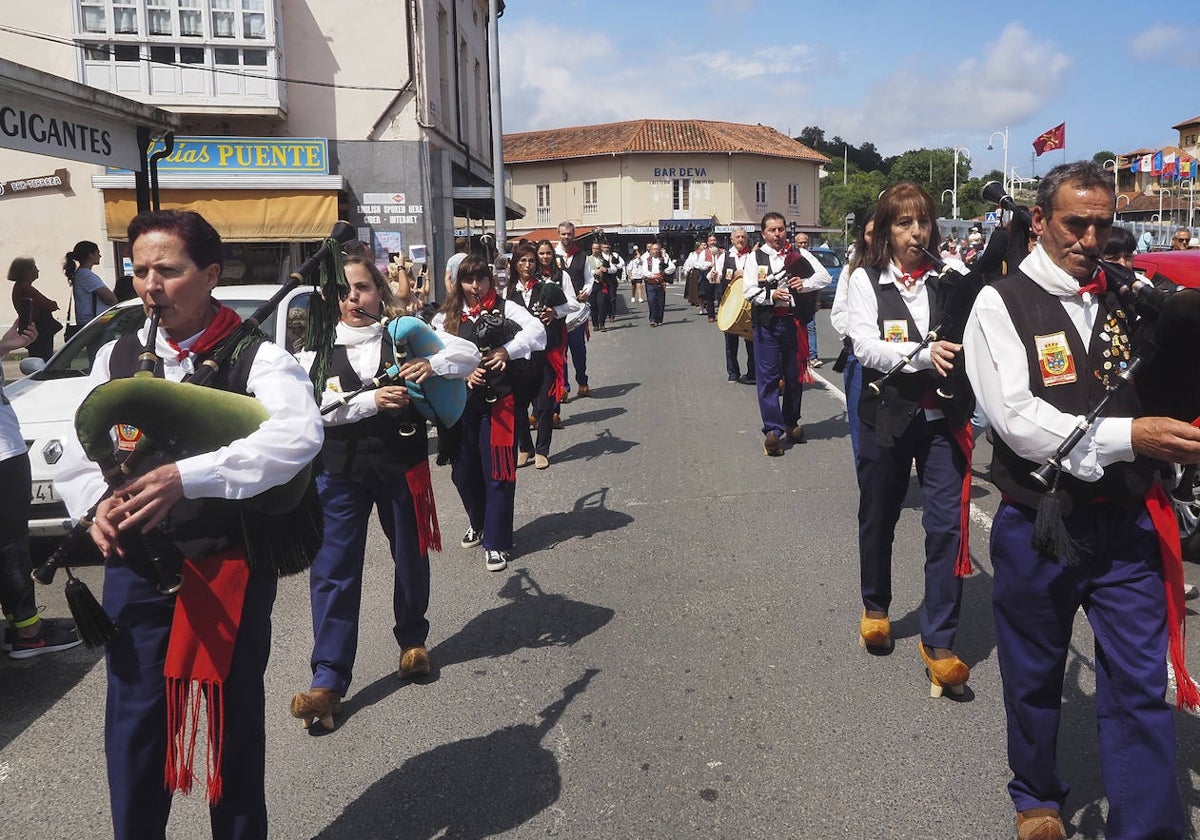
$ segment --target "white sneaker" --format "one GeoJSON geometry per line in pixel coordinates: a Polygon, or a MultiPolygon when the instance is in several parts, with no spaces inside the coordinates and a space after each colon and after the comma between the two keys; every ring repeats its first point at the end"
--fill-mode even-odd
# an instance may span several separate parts
{"type": "Polygon", "coordinates": [[[490,571],[494,572],[506,570],[508,563],[508,556],[506,552],[491,550],[485,550],[485,568],[490,571]]]}

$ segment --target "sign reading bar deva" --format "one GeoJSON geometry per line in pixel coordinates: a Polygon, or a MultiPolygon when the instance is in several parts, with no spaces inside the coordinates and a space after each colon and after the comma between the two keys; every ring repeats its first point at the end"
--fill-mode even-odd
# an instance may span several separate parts
{"type": "Polygon", "coordinates": [[[79,116],[78,112],[63,104],[3,91],[0,95],[0,147],[46,155],[57,158],[134,170],[140,168],[135,125],[89,115],[79,116]]]}
{"type": "MultiPolygon", "coordinates": [[[[211,175],[232,174],[329,175],[328,143],[326,138],[244,137],[176,137],[171,154],[159,160],[157,168],[160,175],[181,174],[206,174],[211,175]]],[[[151,144],[150,154],[163,150],[161,140],[151,144]]]]}

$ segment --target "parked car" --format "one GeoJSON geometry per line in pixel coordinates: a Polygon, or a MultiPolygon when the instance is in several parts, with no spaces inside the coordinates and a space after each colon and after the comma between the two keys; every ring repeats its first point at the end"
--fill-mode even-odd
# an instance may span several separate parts
{"type": "MultiPolygon", "coordinates": [[[[40,360],[28,359],[21,363],[23,372],[33,372],[5,387],[4,392],[15,410],[30,455],[33,503],[29,526],[32,537],[60,537],[69,531],[71,525],[65,506],[54,492],[53,481],[62,452],[64,439],[74,436],[74,414],[88,391],[88,379],[96,353],[103,345],[123,335],[136,332],[145,320],[140,300],[122,302],[98,316],[86,325],[42,366],[40,360]]],[[[301,349],[310,297],[315,293],[311,287],[299,287],[286,295],[275,311],[261,326],[265,333],[293,353],[301,349]]],[[[213,295],[244,317],[249,316],[281,288],[273,285],[248,285],[217,288],[213,295]]]]}
{"type": "Polygon", "coordinates": [[[828,271],[833,281],[826,287],[820,291],[820,305],[824,308],[832,307],[839,279],[845,259],[845,249],[839,248],[820,247],[810,251],[828,271]]]}
{"type": "Polygon", "coordinates": [[[1190,250],[1186,251],[1164,251],[1139,253],[1134,256],[1134,268],[1142,272],[1152,281],[1167,279],[1179,285],[1196,288],[1200,288],[1200,250],[1190,250]]]}

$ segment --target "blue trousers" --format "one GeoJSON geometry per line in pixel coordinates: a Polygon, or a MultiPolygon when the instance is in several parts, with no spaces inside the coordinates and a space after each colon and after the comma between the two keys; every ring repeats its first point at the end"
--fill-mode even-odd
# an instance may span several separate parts
{"type": "Polygon", "coordinates": [[[394,565],[393,612],[395,621],[393,633],[401,648],[425,644],[430,626],[426,618],[430,594],[430,568],[428,555],[420,553],[413,499],[404,476],[384,480],[371,469],[361,482],[324,473],[318,476],[317,486],[324,512],[324,540],[310,570],[310,593],[313,621],[314,645],[310,662],[313,674],[311,687],[328,689],[345,697],[351,683],[359,632],[361,597],[368,519],[372,508],[377,509],[380,524],[389,541],[394,565]]]}
{"type": "Polygon", "coordinates": [[[754,350],[753,341],[740,339],[735,335],[728,333],[724,333],[726,367],[728,376],[732,378],[740,378],[741,372],[738,360],[738,351],[739,343],[744,343],[747,357],[746,372],[751,375],[755,373],[754,350]]]}
{"type": "Polygon", "coordinates": [[[801,413],[802,386],[799,381],[796,324],[795,318],[790,316],[772,317],[768,326],[755,325],[754,330],[754,359],[756,383],[763,435],[774,432],[782,437],[789,428],[798,425],[801,413]],[[781,395],[779,384],[781,378],[785,381],[781,395]]]}
{"type": "Polygon", "coordinates": [[[665,310],[665,286],[661,284],[651,284],[647,283],[645,287],[648,305],[649,321],[652,323],[662,324],[665,310]]]}
{"type": "MultiPolygon", "coordinates": [[[[174,597],[159,594],[154,584],[120,561],[109,561],[105,571],[103,601],[119,632],[105,653],[108,679],[105,730],[105,745],[114,834],[116,840],[154,840],[165,837],[172,796],[163,788],[167,745],[167,705],[163,671],[175,601],[174,597]]],[[[231,668],[224,685],[223,797],[209,812],[213,839],[247,840],[267,837],[267,814],[265,798],[265,723],[264,674],[271,647],[271,612],[276,595],[277,577],[253,573],[249,580],[231,668]]],[[[204,774],[202,745],[196,754],[196,773],[204,774]]]]}
{"type": "Polygon", "coordinates": [[[513,546],[513,525],[515,509],[515,481],[499,481],[492,476],[490,416],[488,412],[478,410],[470,400],[461,421],[463,432],[460,452],[453,464],[451,477],[458,491],[473,530],[482,531],[482,544],[485,550],[511,551],[513,546]]]}
{"type": "Polygon", "coordinates": [[[587,351],[586,328],[585,324],[581,324],[567,333],[568,354],[574,367],[576,383],[581,386],[588,386],[587,363],[587,351]]]}
{"type": "Polygon", "coordinates": [[[806,326],[809,344],[809,359],[814,360],[819,358],[818,351],[816,322],[815,317],[809,320],[806,326]]]}
{"type": "Polygon", "coordinates": [[[1167,642],[1164,590],[1158,542],[1145,511],[1105,504],[1080,507],[1064,520],[1082,559],[1075,568],[1042,557],[1029,547],[1036,511],[1006,502],[1000,505],[992,529],[990,547],[994,569],[993,600],[998,652],[1008,725],[1008,758],[1014,776],[1008,787],[1016,809],[1062,806],[1070,787],[1057,774],[1056,752],[1066,663],[1076,610],[1082,605],[1094,630],[1097,721],[1102,776],[1108,801],[1107,838],[1186,838],[1188,826],[1176,780],[1175,713],[1165,699],[1167,642]]]}
{"type": "Polygon", "coordinates": [[[843,372],[846,401],[846,412],[854,459],[857,465],[859,446],[860,420],[858,413],[858,405],[861,397],[862,383],[862,370],[861,365],[854,354],[850,352],[847,357],[843,372]]]}
{"type": "Polygon", "coordinates": [[[892,557],[895,529],[908,489],[913,461],[924,496],[922,523],[925,534],[924,599],[921,620],[921,639],[927,647],[953,648],[961,601],[962,580],[953,573],[961,534],[960,516],[962,483],[968,464],[952,439],[945,419],[928,421],[919,410],[906,431],[889,449],[876,444],[874,430],[864,425],[859,436],[858,478],[860,491],[859,532],[861,593],[865,609],[888,612],[892,598],[892,557]]]}

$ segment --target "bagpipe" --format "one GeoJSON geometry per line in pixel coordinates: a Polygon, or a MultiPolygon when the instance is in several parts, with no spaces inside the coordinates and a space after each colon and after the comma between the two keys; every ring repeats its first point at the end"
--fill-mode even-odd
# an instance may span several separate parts
{"type": "MultiPolygon", "coordinates": [[[[280,290],[222,340],[185,381],[176,382],[155,377],[159,309],[152,307],[145,341],[134,376],[101,383],[83,401],[75,414],[75,429],[85,454],[99,465],[109,490],[73,527],[49,558],[31,574],[36,583],[49,585],[60,567],[67,571],[66,597],[84,643],[98,647],[115,636],[115,628],[85,584],[71,573],[70,562],[88,536],[100,502],[118,492],[123,484],[150,465],[215,450],[254,432],[269,417],[264,406],[252,397],[215,388],[222,373],[227,374],[243,352],[267,338],[258,327],[293,289],[319,272],[319,281],[313,281],[323,304],[310,306],[306,346],[317,350],[326,370],[333,347],[310,346],[326,342],[338,317],[338,302],[347,290],[340,263],[340,245],[354,238],[354,227],[340,220],[320,248],[295,271],[280,290]],[[111,432],[116,427],[140,431],[132,450],[119,462],[114,454],[111,432]]],[[[290,575],[308,567],[321,542],[321,517],[309,465],[289,481],[244,501],[210,500],[182,500],[170,516],[171,527],[123,535],[122,541],[144,558],[160,592],[173,595],[182,585],[180,570],[185,555],[179,544],[187,530],[187,514],[198,515],[203,505],[232,515],[245,543],[247,559],[252,568],[290,575]],[[244,521],[244,515],[253,514],[252,526],[244,521]]]]}
{"type": "MultiPolygon", "coordinates": [[[[328,414],[346,405],[355,397],[387,385],[398,384],[406,388],[412,405],[422,418],[448,428],[459,420],[464,410],[467,396],[463,380],[432,376],[420,384],[401,377],[401,371],[411,359],[431,356],[444,349],[445,345],[432,328],[421,319],[413,316],[404,316],[394,319],[376,315],[360,308],[356,312],[380,322],[393,344],[394,361],[387,369],[352,392],[344,393],[335,401],[321,408],[321,415],[328,414]]],[[[408,437],[417,434],[417,427],[410,422],[403,422],[400,428],[400,435],[408,437]]]]}
{"type": "MultiPolygon", "coordinates": [[[[504,316],[504,300],[497,299],[495,307],[482,309],[469,334],[464,337],[474,342],[483,355],[508,343],[521,332],[521,324],[504,316]]],[[[512,378],[521,375],[520,362],[528,360],[510,360],[504,370],[485,367],[485,387],[483,393],[484,401],[490,405],[512,393],[512,378]]]]}
{"type": "Polygon", "coordinates": [[[1156,274],[1144,279],[1125,266],[1100,259],[1096,263],[1105,273],[1108,290],[1115,298],[1117,307],[1127,309],[1133,320],[1132,354],[1128,362],[1111,377],[1106,392],[1087,415],[1082,416],[1051,457],[1030,474],[1043,487],[1055,489],[1064,460],[1106,410],[1113,399],[1131,385],[1135,387],[1145,416],[1165,416],[1191,423],[1200,417],[1200,366],[1196,362],[1196,339],[1200,334],[1200,290],[1177,285],[1166,276],[1156,274]]]}
{"type": "Polygon", "coordinates": [[[548,310],[552,310],[567,303],[566,293],[561,283],[542,276],[538,276],[538,293],[536,299],[530,302],[529,308],[531,313],[540,320],[543,313],[548,310]]]}
{"type": "MultiPolygon", "coordinates": [[[[795,278],[806,279],[814,275],[815,270],[809,261],[797,250],[789,245],[783,252],[783,265],[779,270],[757,278],[758,289],[768,291],[768,298],[773,298],[774,291],[782,285],[787,288],[791,280],[795,278]]],[[[819,304],[819,297],[817,291],[804,291],[789,288],[796,316],[803,324],[812,319],[819,304]]],[[[759,266],[761,276],[764,266],[759,266]]]]}

